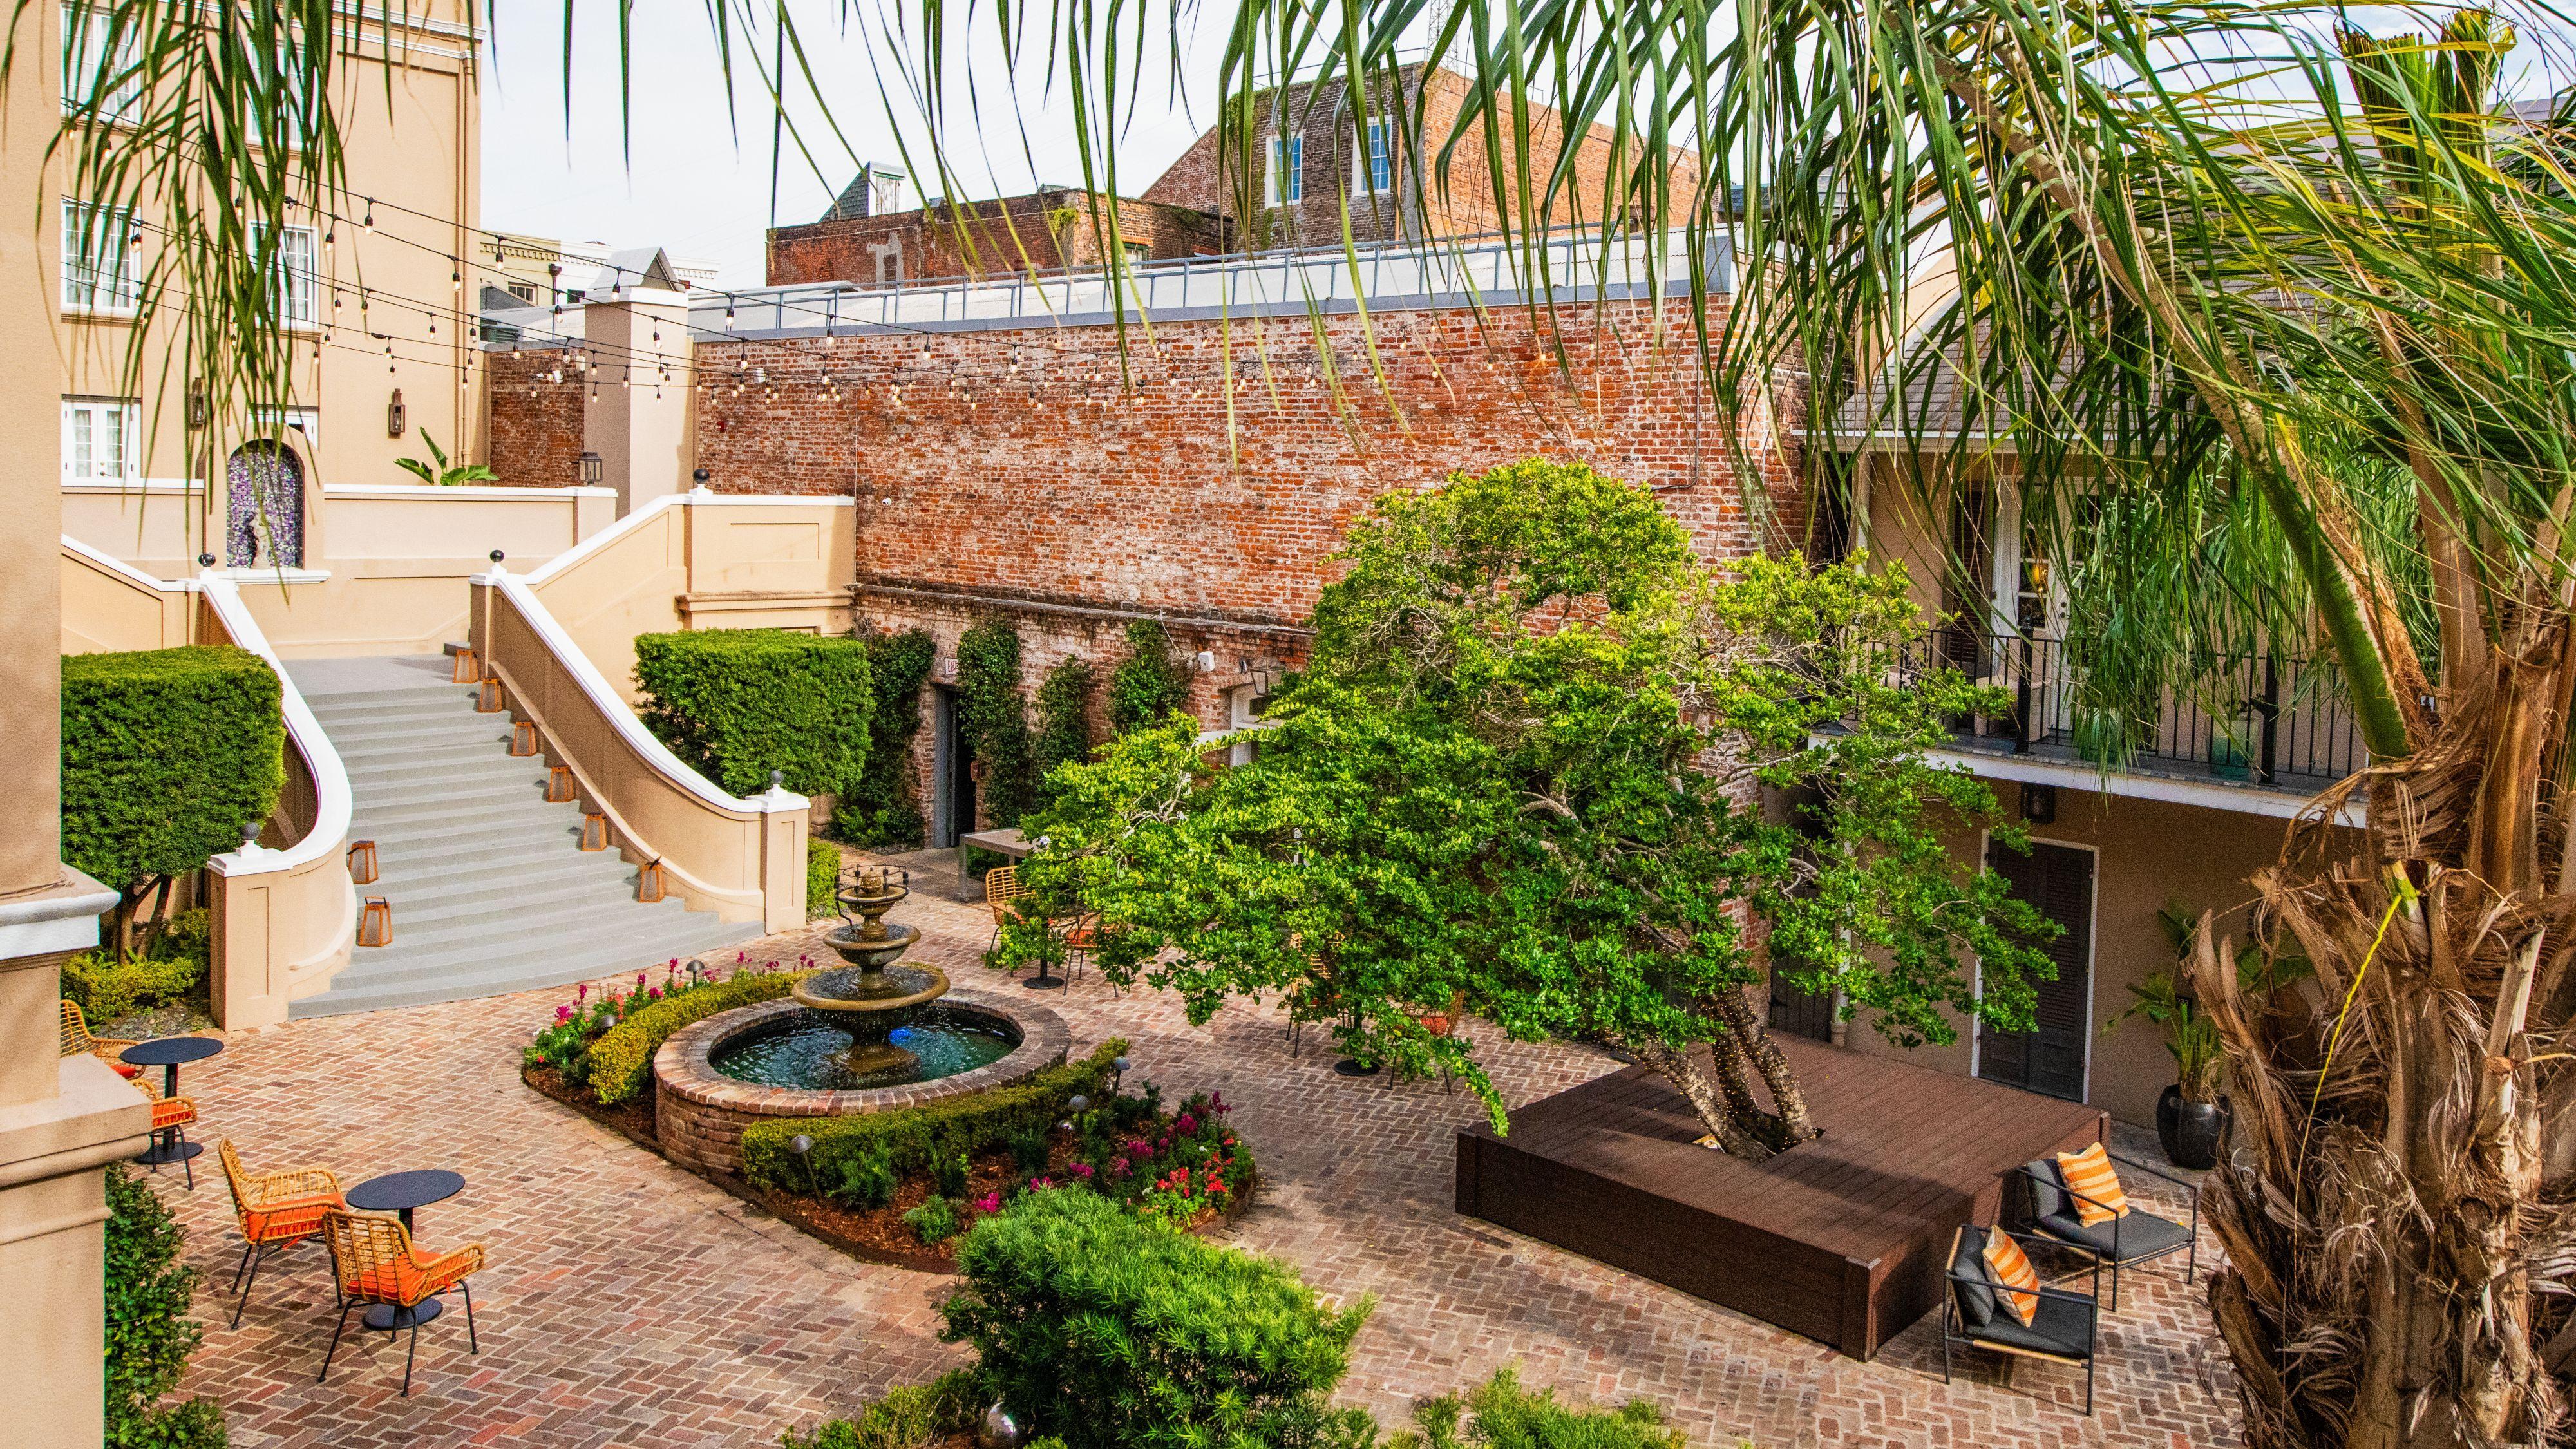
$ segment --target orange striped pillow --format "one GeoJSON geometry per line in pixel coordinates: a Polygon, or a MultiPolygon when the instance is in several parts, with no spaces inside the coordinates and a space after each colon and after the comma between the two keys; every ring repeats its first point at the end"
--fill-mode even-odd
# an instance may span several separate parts
{"type": "Polygon", "coordinates": [[[2077,1153],[2059,1153],[2056,1158],[2062,1178],[2071,1193],[2083,1195],[2072,1200],[2079,1222],[2087,1227],[2128,1214],[2130,1207],[2116,1173],[2102,1144],[2098,1142],[2077,1153]]]}
{"type": "Polygon", "coordinates": [[[1998,1299],[2025,1327],[2032,1323],[2038,1303],[2039,1280],[2034,1267],[2018,1244],[1999,1228],[1987,1229],[1983,1256],[1989,1272],[1996,1282],[1998,1299]]]}

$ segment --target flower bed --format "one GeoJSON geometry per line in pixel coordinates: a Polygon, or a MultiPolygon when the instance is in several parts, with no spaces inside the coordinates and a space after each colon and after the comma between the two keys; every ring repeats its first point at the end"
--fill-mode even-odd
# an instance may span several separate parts
{"type": "MultiPolygon", "coordinates": [[[[1226,1123],[1232,1109],[1219,1094],[1197,1094],[1167,1112],[1159,1089],[1149,1084],[1139,1094],[1109,1093],[1051,1124],[1026,1127],[997,1142],[905,1123],[902,1112],[840,1122],[872,1122],[876,1128],[857,1149],[829,1153],[819,1136],[805,1154],[783,1156],[745,1139],[752,1181],[769,1189],[764,1199],[782,1215],[856,1252],[913,1266],[947,1269],[964,1231],[1027,1193],[1054,1187],[1086,1188],[1146,1220],[1183,1231],[1198,1231],[1238,1217],[1250,1204],[1257,1177],[1252,1152],[1226,1123]],[[905,1146],[925,1139],[934,1145],[923,1152],[905,1146]]],[[[1103,1058],[1059,1068],[1064,1075],[1097,1070],[1103,1058]]],[[[1032,1083],[1041,1094],[1062,1082],[1032,1083]]],[[[754,1132],[773,1133],[778,1124],[764,1124],[754,1132]]]]}
{"type": "Polygon", "coordinates": [[[657,1049],[671,1034],[696,1021],[734,1007],[787,996],[795,981],[815,968],[809,956],[790,969],[775,960],[755,965],[739,952],[731,970],[723,975],[673,957],[657,985],[649,972],[638,971],[632,989],[603,991],[594,998],[588,983],[578,987],[574,1000],[557,1007],[555,1019],[522,1051],[524,1075],[556,1084],[548,1096],[574,1096],[608,1107],[642,1098],[644,1122],[651,1121],[650,1064],[657,1049]]]}

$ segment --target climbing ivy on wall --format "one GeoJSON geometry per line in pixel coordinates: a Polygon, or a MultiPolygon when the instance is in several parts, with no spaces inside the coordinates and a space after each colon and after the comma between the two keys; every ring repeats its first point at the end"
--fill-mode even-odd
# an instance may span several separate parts
{"type": "Polygon", "coordinates": [[[1159,620],[1130,621],[1125,631],[1131,655],[1112,672],[1109,687],[1109,712],[1112,729],[1120,735],[1163,723],[1173,711],[1186,709],[1192,672],[1187,659],[1175,655],[1169,636],[1159,620]]]}
{"type": "Polygon", "coordinates": [[[1037,803],[1042,806],[1053,801],[1054,793],[1046,777],[1059,765],[1087,761],[1095,742],[1090,719],[1090,708],[1095,682],[1094,671],[1087,662],[1074,657],[1058,664],[1047,673],[1036,696],[1038,731],[1034,745],[1037,803]]]}
{"type": "Polygon", "coordinates": [[[833,821],[834,834],[864,846],[912,846],[925,836],[911,746],[922,725],[921,693],[934,665],[935,644],[928,632],[917,629],[870,640],[870,683],[874,697],[868,757],[854,788],[842,801],[833,821]]]}
{"type": "Polygon", "coordinates": [[[1035,756],[1022,689],[1022,650],[1018,635],[1005,620],[992,616],[966,629],[958,644],[957,706],[960,728],[977,762],[980,811],[994,827],[1016,825],[1035,803],[1035,756]]]}

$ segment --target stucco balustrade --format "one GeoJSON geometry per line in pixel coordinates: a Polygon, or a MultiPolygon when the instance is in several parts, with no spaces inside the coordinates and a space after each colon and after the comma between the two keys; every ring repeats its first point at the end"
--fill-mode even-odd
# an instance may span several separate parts
{"type": "Polygon", "coordinates": [[[358,906],[346,859],[352,795],[342,762],[230,578],[212,571],[178,582],[158,580],[67,536],[61,546],[63,651],[67,653],[144,650],[200,643],[231,643],[261,656],[278,676],[288,743],[285,789],[258,843],[208,861],[204,899],[211,915],[209,1010],[227,1030],[283,1022],[289,1001],[321,992],[351,957],[358,906]]]}
{"type": "Polygon", "coordinates": [[[677,757],[645,728],[631,705],[634,636],[686,626],[695,600],[740,601],[727,620],[820,631],[847,628],[852,550],[850,500],[719,496],[702,491],[658,499],[526,577],[499,566],[474,580],[471,639],[478,660],[499,680],[509,712],[536,724],[548,756],[570,769],[586,808],[604,815],[613,845],[638,866],[659,862],[667,886],[693,907],[781,931],[804,920],[804,854],[810,802],[777,788],[753,797],[730,796],[677,757]]]}

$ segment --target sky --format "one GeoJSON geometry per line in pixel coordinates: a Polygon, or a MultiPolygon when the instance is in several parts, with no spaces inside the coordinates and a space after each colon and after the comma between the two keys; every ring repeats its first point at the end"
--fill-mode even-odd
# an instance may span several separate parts
{"type": "MultiPolygon", "coordinates": [[[[772,124],[768,99],[749,57],[737,54],[738,89],[730,116],[718,46],[703,6],[667,4],[634,7],[629,105],[620,104],[616,5],[577,6],[567,107],[562,8],[550,2],[496,6],[483,101],[482,228],[622,247],[659,245],[674,255],[712,260],[725,286],[763,282],[763,234],[772,213],[772,124]]],[[[866,32],[842,29],[838,0],[789,0],[807,56],[847,147],[833,139],[820,107],[797,97],[800,81],[790,80],[790,115],[807,134],[814,160],[798,154],[791,136],[777,170],[776,209],[782,225],[816,221],[861,160],[901,161],[866,32]]],[[[1040,180],[1078,183],[1082,174],[1068,106],[1028,98],[1024,129],[990,93],[1003,78],[997,44],[975,50],[972,77],[986,94],[980,128],[963,105],[965,68],[952,87],[951,164],[965,171],[967,195],[1024,194],[1040,180]]],[[[1221,36],[1211,25],[1185,51],[1185,85],[1177,101],[1160,81],[1150,84],[1120,147],[1120,190],[1137,194],[1209,124],[1221,36]]],[[[918,113],[901,100],[894,111],[909,120],[918,113]]],[[[854,4],[847,9],[873,17],[878,7],[854,4]]],[[[923,155],[915,128],[912,155],[923,155]]]]}

